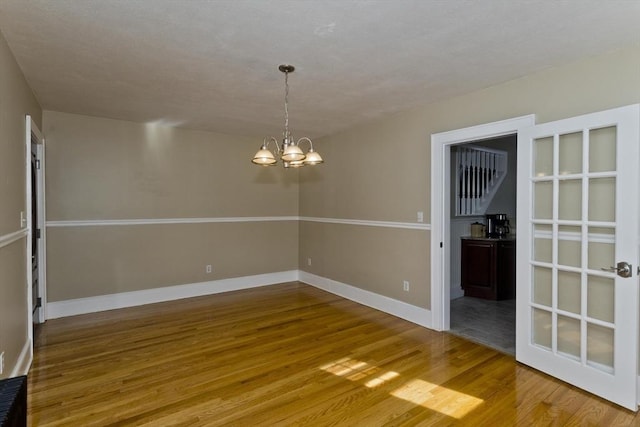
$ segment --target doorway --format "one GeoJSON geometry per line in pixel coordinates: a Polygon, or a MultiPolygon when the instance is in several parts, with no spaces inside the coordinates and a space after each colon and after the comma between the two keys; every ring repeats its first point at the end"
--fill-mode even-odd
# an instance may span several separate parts
{"type": "Polygon", "coordinates": [[[451,147],[458,145],[465,144],[475,141],[493,139],[515,134],[521,129],[535,125],[535,115],[529,115],[511,119],[435,134],[431,138],[431,250],[432,257],[431,268],[431,299],[432,327],[437,330],[450,330],[451,270],[450,247],[451,219],[451,208],[450,197],[452,185],[450,172],[451,158],[451,147]]]}
{"type": "Polygon", "coordinates": [[[515,356],[515,236],[517,169],[517,134],[483,140],[478,140],[451,146],[451,161],[445,173],[450,175],[452,183],[449,198],[451,209],[449,241],[444,245],[450,248],[450,332],[515,356]],[[494,231],[489,237],[487,231],[477,232],[486,222],[486,214],[505,216],[507,221],[498,234],[494,231]],[[463,280],[473,286],[465,290],[463,280]],[[476,233],[471,232],[472,224],[476,233]]]}

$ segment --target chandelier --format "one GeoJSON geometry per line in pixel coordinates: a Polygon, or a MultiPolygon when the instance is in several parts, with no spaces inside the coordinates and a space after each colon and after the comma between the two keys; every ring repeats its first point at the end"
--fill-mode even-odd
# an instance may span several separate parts
{"type": "Polygon", "coordinates": [[[260,148],[251,161],[255,164],[263,166],[271,166],[277,163],[277,156],[279,155],[285,168],[296,168],[308,165],[314,165],[323,163],[322,157],[313,148],[313,143],[309,138],[305,137],[300,138],[297,142],[292,138],[289,129],[288,104],[288,94],[289,90],[288,81],[288,75],[294,71],[295,67],[291,65],[280,65],[279,70],[285,74],[285,96],[284,101],[285,121],[282,144],[274,137],[265,138],[260,148]],[[304,153],[301,148],[301,144],[305,142],[309,144],[309,149],[307,153],[304,153]],[[275,151],[269,149],[270,143],[273,143],[275,151]]]}

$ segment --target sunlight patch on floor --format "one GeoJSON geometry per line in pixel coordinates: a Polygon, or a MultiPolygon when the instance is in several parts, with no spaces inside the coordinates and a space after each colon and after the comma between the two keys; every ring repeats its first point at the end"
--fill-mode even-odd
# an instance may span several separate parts
{"type": "Polygon", "coordinates": [[[413,379],[390,393],[391,395],[452,417],[459,419],[463,417],[483,402],[483,400],[470,395],[419,379],[413,379]]]}
{"type": "MultiPolygon", "coordinates": [[[[454,418],[460,419],[481,404],[483,400],[470,395],[419,379],[413,379],[389,393],[393,396],[454,418]]],[[[379,373],[381,369],[365,362],[346,357],[319,367],[323,371],[354,381],[358,381],[379,373]]],[[[400,376],[397,372],[387,371],[363,383],[368,389],[377,387],[400,376]]]]}
{"type": "Polygon", "coordinates": [[[397,377],[401,375],[396,372],[392,371],[389,371],[365,383],[364,385],[369,388],[373,388],[383,384],[384,383],[397,377]]]}
{"type": "Polygon", "coordinates": [[[352,381],[357,381],[374,374],[380,371],[380,369],[365,362],[356,360],[349,358],[344,358],[320,367],[320,369],[333,374],[337,376],[344,377],[352,381]]]}

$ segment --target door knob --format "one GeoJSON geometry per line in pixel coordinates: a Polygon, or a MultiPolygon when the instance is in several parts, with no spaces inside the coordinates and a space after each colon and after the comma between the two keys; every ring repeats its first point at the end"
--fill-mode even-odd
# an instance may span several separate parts
{"type": "Polygon", "coordinates": [[[601,268],[601,270],[611,272],[613,272],[624,278],[632,277],[632,267],[629,263],[625,262],[619,262],[618,261],[617,266],[613,266],[606,268],[601,268]]]}

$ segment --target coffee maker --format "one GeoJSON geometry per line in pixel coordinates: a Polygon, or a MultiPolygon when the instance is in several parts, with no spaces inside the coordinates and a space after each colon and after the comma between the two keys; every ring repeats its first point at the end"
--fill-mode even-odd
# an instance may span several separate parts
{"type": "Polygon", "coordinates": [[[486,236],[490,238],[505,238],[510,232],[509,225],[509,221],[506,214],[498,213],[500,214],[489,214],[485,215],[486,219],[486,236]]]}

